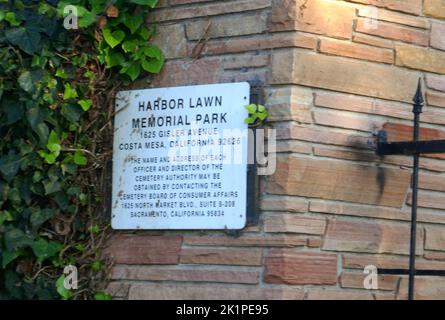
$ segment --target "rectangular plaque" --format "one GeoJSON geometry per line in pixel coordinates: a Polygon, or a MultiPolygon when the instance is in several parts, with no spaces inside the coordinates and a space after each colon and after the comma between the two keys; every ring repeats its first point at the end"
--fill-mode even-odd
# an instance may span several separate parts
{"type": "Polygon", "coordinates": [[[244,121],[248,114],[244,106],[249,104],[249,83],[231,83],[180,87],[125,91],[117,92],[115,109],[115,126],[113,152],[112,223],[113,229],[241,229],[246,225],[247,187],[247,143],[248,139],[247,126],[244,121]]]}

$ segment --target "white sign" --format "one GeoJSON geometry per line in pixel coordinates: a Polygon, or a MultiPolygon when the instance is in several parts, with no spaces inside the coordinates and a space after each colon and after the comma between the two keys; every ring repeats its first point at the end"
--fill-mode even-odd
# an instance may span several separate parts
{"type": "Polygon", "coordinates": [[[249,83],[231,83],[182,87],[126,91],[119,92],[116,97],[116,108],[113,158],[112,219],[112,228],[117,229],[242,229],[246,223],[247,187],[247,126],[243,120],[249,115],[244,107],[249,103],[249,83]]]}

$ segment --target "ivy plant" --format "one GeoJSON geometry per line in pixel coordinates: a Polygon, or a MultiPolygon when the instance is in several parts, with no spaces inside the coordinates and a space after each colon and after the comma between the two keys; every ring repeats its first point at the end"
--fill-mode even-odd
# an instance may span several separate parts
{"type": "Polygon", "coordinates": [[[135,80],[140,76],[159,72],[165,60],[159,48],[149,43],[156,30],[146,24],[148,11],[156,6],[157,0],[72,0],[66,1],[44,0],[0,0],[0,137],[0,243],[0,299],[110,299],[102,282],[107,266],[100,253],[108,225],[101,215],[105,203],[102,186],[108,184],[103,181],[104,171],[110,159],[111,111],[113,91],[119,84],[135,80]],[[79,291],[64,289],[63,268],[68,265],[79,266],[79,291]],[[66,18],[65,5],[73,5],[77,10],[78,29],[66,29],[63,22],[66,18]]]}
{"type": "Polygon", "coordinates": [[[262,105],[256,104],[250,104],[245,106],[248,112],[249,116],[245,119],[245,123],[246,123],[250,125],[255,125],[263,121],[267,118],[268,114],[268,112],[266,108],[262,105]]]}

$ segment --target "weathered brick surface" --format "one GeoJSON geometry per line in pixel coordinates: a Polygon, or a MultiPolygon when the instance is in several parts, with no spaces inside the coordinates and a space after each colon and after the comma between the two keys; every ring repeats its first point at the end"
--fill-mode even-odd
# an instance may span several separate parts
{"type": "Polygon", "coordinates": [[[335,284],[337,280],[337,255],[327,253],[297,252],[282,250],[271,250],[267,256],[265,264],[265,282],[269,283],[280,284],[280,283],[297,285],[308,284],[335,284]]]}
{"type": "Polygon", "coordinates": [[[271,31],[295,30],[304,31],[312,33],[322,34],[342,38],[351,38],[352,32],[352,22],[355,10],[351,6],[346,6],[342,3],[338,3],[325,0],[313,0],[309,1],[301,0],[273,0],[272,22],[271,31]]]}
{"type": "Polygon", "coordinates": [[[351,2],[355,2],[363,4],[367,4],[371,5],[385,8],[393,10],[399,11],[416,14],[420,14],[422,9],[422,0],[351,0],[351,2]]]}
{"type": "Polygon", "coordinates": [[[426,228],[426,236],[425,249],[441,251],[445,251],[445,228],[442,228],[433,227],[429,228],[426,228]]]}
{"type": "MultiPolygon", "coordinates": [[[[367,274],[355,272],[343,272],[340,277],[340,283],[341,287],[346,288],[350,288],[363,289],[364,287],[365,278],[367,274]]],[[[377,279],[377,286],[378,290],[393,291],[397,290],[401,277],[393,275],[379,275],[377,279]]]]}
{"type": "Polygon", "coordinates": [[[445,74],[445,52],[437,50],[432,49],[428,49],[415,46],[405,45],[396,45],[396,64],[400,66],[404,66],[410,68],[432,72],[441,74],[445,74]]]}
{"type": "Polygon", "coordinates": [[[120,235],[116,235],[111,238],[105,251],[105,255],[110,256],[115,263],[130,264],[175,264],[179,263],[179,254],[181,249],[182,237],[180,236],[159,236],[137,235],[130,235],[122,234],[120,235]]]}
{"type": "Polygon", "coordinates": [[[264,288],[248,286],[220,285],[209,285],[205,286],[193,285],[153,285],[149,284],[145,285],[132,285],[129,295],[129,299],[134,299],[139,300],[143,299],[148,300],[302,300],[304,296],[304,291],[300,289],[282,288],[264,288]]]}
{"type": "MultiPolygon", "coordinates": [[[[407,283],[405,276],[379,276],[379,291],[363,290],[363,268],[369,264],[384,268],[406,269],[408,264],[412,158],[403,155],[379,157],[375,154],[375,133],[382,128],[388,132],[390,141],[412,140],[412,100],[419,77],[425,87],[425,106],[421,118],[420,139],[445,139],[445,45],[444,30],[445,4],[443,0],[226,0],[163,0],[149,16],[148,23],[158,23],[158,33],[153,42],[163,50],[168,62],[160,75],[150,76],[131,85],[132,89],[141,88],[259,80],[264,84],[264,104],[269,110],[268,126],[276,129],[278,159],[276,175],[260,179],[259,222],[240,231],[176,231],[114,235],[106,252],[116,263],[107,290],[119,299],[406,299],[407,283]]],[[[420,167],[417,251],[416,267],[420,269],[445,269],[445,181],[445,154],[421,155],[420,167]]],[[[418,277],[416,283],[416,298],[444,298],[443,282],[436,278],[418,277]]]]}
{"type": "Polygon", "coordinates": [[[431,46],[438,49],[445,50],[445,41],[444,37],[445,31],[445,23],[441,22],[434,22],[431,27],[431,46]]]}
{"type": "Polygon", "coordinates": [[[262,251],[258,249],[192,249],[188,248],[186,249],[182,249],[180,259],[181,264],[204,264],[219,265],[217,264],[226,265],[247,265],[256,266],[261,265],[262,251]]]}
{"type": "Polygon", "coordinates": [[[247,284],[257,284],[259,281],[260,273],[257,271],[235,270],[196,269],[174,269],[143,267],[138,266],[136,267],[118,266],[113,269],[111,278],[114,279],[149,281],[175,281],[198,282],[234,283],[247,284]]]}
{"type": "Polygon", "coordinates": [[[356,31],[359,32],[382,37],[388,39],[394,40],[398,40],[409,43],[416,44],[422,46],[427,46],[429,42],[429,37],[428,33],[422,30],[417,29],[379,21],[380,22],[376,23],[371,20],[367,18],[357,18],[356,31]]]}
{"type": "Polygon", "coordinates": [[[195,21],[186,23],[186,35],[189,40],[198,40],[208,38],[215,38],[263,33],[267,28],[267,14],[264,12],[260,13],[256,13],[245,15],[232,15],[215,18],[208,20],[195,21]]]}
{"type": "MultiPolygon", "coordinates": [[[[424,277],[417,277],[415,283],[414,298],[417,300],[445,300],[445,280],[441,277],[432,277],[426,276],[424,277]]],[[[403,300],[407,300],[408,285],[408,281],[405,277],[401,282],[397,297],[397,299],[403,300]]]]}
{"type": "Polygon", "coordinates": [[[323,213],[337,215],[351,216],[364,217],[370,217],[374,218],[396,220],[407,221],[411,218],[408,212],[397,209],[382,207],[367,206],[336,202],[329,202],[317,200],[311,200],[309,210],[312,212],[323,213]]]}
{"type": "Polygon", "coordinates": [[[346,201],[369,204],[377,204],[396,207],[401,207],[405,198],[411,175],[405,170],[378,168],[331,161],[291,157],[277,159],[277,171],[268,182],[267,191],[273,194],[289,194],[310,197],[346,201]]]}
{"type": "Polygon", "coordinates": [[[267,211],[280,211],[301,212],[306,212],[308,207],[308,202],[304,199],[293,197],[271,196],[261,199],[261,209],[267,211]]]}
{"type": "Polygon", "coordinates": [[[296,233],[316,235],[320,235],[324,234],[325,229],[326,225],[326,220],[318,218],[298,215],[292,214],[285,214],[282,213],[278,214],[268,214],[264,219],[264,231],[272,233],[296,233]]]}
{"type": "Polygon", "coordinates": [[[437,18],[445,18],[445,4],[443,0],[425,0],[424,3],[424,14],[427,15],[437,18]]]}
{"type": "Polygon", "coordinates": [[[289,50],[275,54],[272,59],[272,72],[270,80],[272,84],[298,84],[315,87],[350,93],[354,93],[367,96],[383,98],[393,100],[410,102],[419,77],[419,73],[389,66],[339,57],[320,55],[298,51],[289,50]],[[397,79],[404,79],[404,81],[397,81],[397,79]],[[294,61],[290,66],[289,61],[294,61]],[[366,74],[362,70],[367,70],[366,74]]]}
{"type": "MultiPolygon", "coordinates": [[[[410,227],[405,224],[384,223],[380,222],[376,223],[360,221],[346,220],[331,220],[328,225],[323,246],[323,250],[358,252],[386,253],[405,254],[409,254],[410,227]]],[[[423,230],[419,228],[417,238],[417,254],[422,254],[423,250],[423,230]]]]}
{"type": "Polygon", "coordinates": [[[394,62],[394,55],[392,50],[377,48],[370,46],[356,44],[346,41],[341,41],[329,39],[321,39],[319,50],[323,53],[342,56],[356,58],[362,60],[367,60],[381,62],[390,64],[394,62]]]}
{"type": "Polygon", "coordinates": [[[209,246],[240,247],[296,247],[305,246],[308,242],[309,237],[301,235],[265,235],[247,234],[236,238],[228,236],[184,236],[184,244],[196,246],[209,246]]]}

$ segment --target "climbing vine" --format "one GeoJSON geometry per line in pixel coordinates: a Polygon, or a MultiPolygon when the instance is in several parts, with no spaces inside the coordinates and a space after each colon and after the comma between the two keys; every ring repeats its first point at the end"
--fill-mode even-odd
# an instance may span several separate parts
{"type": "Polygon", "coordinates": [[[113,114],[112,99],[117,88],[150,73],[159,73],[164,63],[164,58],[159,48],[149,43],[156,30],[147,23],[149,10],[156,6],[158,0],[73,0],[67,1],[45,0],[0,0],[0,299],[110,299],[105,290],[105,280],[110,264],[102,258],[101,249],[106,239],[108,229],[106,200],[107,188],[110,183],[106,179],[111,156],[112,118],[113,114]],[[70,265],[77,266],[79,283],[77,291],[64,288],[64,267],[70,265]]]}

